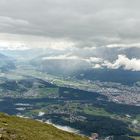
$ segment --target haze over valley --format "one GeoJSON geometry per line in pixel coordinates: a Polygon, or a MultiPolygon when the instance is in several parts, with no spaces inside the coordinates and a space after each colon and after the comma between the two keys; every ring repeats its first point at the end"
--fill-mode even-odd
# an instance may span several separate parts
{"type": "Polygon", "coordinates": [[[140,40],[140,34],[139,27],[140,23],[139,16],[140,11],[139,6],[140,2],[137,0],[133,1],[129,0],[93,0],[50,0],[26,0],[22,1],[18,0],[1,0],[0,3],[0,112],[6,113],[17,117],[11,117],[0,113],[0,138],[11,140],[15,138],[21,138],[25,135],[25,139],[29,140],[35,137],[38,130],[40,132],[37,138],[42,134],[42,140],[48,138],[51,140],[56,136],[60,139],[64,140],[69,136],[70,140],[80,140],[88,139],[92,136],[91,140],[140,140],[140,40]],[[28,134],[26,129],[30,129],[30,123],[40,127],[33,129],[33,134],[28,134]],[[20,137],[19,123],[23,124],[23,130],[20,137]],[[16,128],[10,125],[19,118],[16,128]],[[38,121],[36,122],[30,122],[30,118],[38,121]],[[54,131],[50,136],[50,130],[54,131]],[[65,131],[57,130],[61,129],[65,131]]]}

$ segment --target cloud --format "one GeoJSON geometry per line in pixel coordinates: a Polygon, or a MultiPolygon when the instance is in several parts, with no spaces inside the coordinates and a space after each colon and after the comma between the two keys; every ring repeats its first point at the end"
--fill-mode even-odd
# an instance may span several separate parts
{"type": "Polygon", "coordinates": [[[129,43],[131,44],[110,44],[105,47],[110,48],[131,48],[135,47],[136,48],[140,48],[140,43],[131,43],[133,44],[129,43]]]}
{"type": "Polygon", "coordinates": [[[53,125],[55,127],[64,131],[70,132],[78,134],[80,134],[80,131],[75,129],[68,126],[64,126],[55,124],[53,123],[49,120],[48,119],[45,123],[53,125]]]}
{"type": "Polygon", "coordinates": [[[91,57],[90,56],[89,61],[95,63],[99,63],[103,61],[102,58],[95,57],[91,57]]]}
{"type": "Polygon", "coordinates": [[[22,19],[21,20],[19,16],[19,18],[15,18],[6,16],[0,16],[0,32],[13,33],[13,34],[17,32],[19,32],[23,34],[25,33],[29,33],[30,31],[31,29],[32,31],[32,26],[30,22],[29,24],[29,21],[22,19]]]}
{"type": "Polygon", "coordinates": [[[103,59],[96,57],[91,57],[87,58],[76,56],[69,54],[64,54],[62,55],[56,55],[58,56],[54,55],[56,56],[51,56],[43,57],[42,60],[76,60],[85,61],[85,62],[93,64],[94,62],[94,64],[103,62],[103,59]]]}
{"type": "Polygon", "coordinates": [[[117,69],[122,68],[126,70],[139,71],[140,71],[140,59],[133,58],[131,59],[128,58],[124,55],[118,55],[118,58],[113,62],[112,62],[108,60],[103,60],[102,58],[92,57],[87,58],[75,56],[72,56],[68,54],[64,55],[52,56],[47,57],[43,57],[42,60],[55,60],[58,64],[58,61],[60,66],[60,63],[63,67],[64,69],[66,66],[64,62],[64,61],[68,63],[67,68],[68,66],[69,65],[71,69],[73,69],[79,67],[79,63],[82,69],[82,66],[84,66],[86,68],[85,66],[87,66],[87,68],[99,69],[102,68],[117,69]],[[81,65],[83,64],[87,64],[87,65],[81,65]],[[65,61],[65,60],[69,60],[70,61],[65,61]],[[61,63],[62,60],[62,65],[61,63]]]}
{"type": "Polygon", "coordinates": [[[40,117],[44,116],[45,114],[45,112],[39,112],[38,115],[40,117]]]}
{"type": "Polygon", "coordinates": [[[112,63],[108,61],[104,61],[104,64],[101,65],[108,67],[107,68],[113,69],[117,69],[122,67],[123,68],[126,70],[139,71],[140,71],[140,59],[133,58],[131,59],[128,58],[124,55],[118,55],[118,59],[113,63],[112,63]]]}
{"type": "Polygon", "coordinates": [[[14,34],[0,33],[0,49],[4,48],[7,49],[5,48],[10,48],[12,51],[12,47],[14,50],[15,48],[20,49],[24,49],[25,47],[28,48],[39,48],[43,49],[41,48],[46,48],[58,51],[71,50],[75,47],[75,42],[73,42],[67,39],[56,39],[47,37],[39,36],[24,35],[14,34]]]}
{"type": "Polygon", "coordinates": [[[22,19],[15,19],[10,17],[0,16],[0,23],[2,27],[2,25],[5,26],[3,25],[8,26],[17,25],[26,26],[31,24],[27,21],[22,19]]]}
{"type": "Polygon", "coordinates": [[[24,50],[28,50],[31,49],[24,44],[19,42],[10,42],[4,41],[0,41],[0,50],[9,50],[13,51],[18,50],[22,51],[24,50]]]}
{"type": "MultiPolygon", "coordinates": [[[[140,0],[131,1],[133,0],[93,0],[47,0],[23,0],[25,1],[15,0],[10,1],[8,0],[0,0],[0,50],[8,49],[9,50],[24,50],[32,48],[41,48],[42,53],[46,54],[48,54],[41,59],[52,60],[56,59],[59,60],[75,60],[92,65],[93,68],[103,68],[101,67],[116,68],[122,67],[125,69],[135,70],[139,70],[140,48],[140,32],[139,28],[140,22],[139,16],[140,8],[139,10],[140,0]]],[[[35,55],[42,54],[39,53],[35,55]]]]}
{"type": "Polygon", "coordinates": [[[94,69],[98,69],[102,68],[102,65],[100,64],[96,64],[91,67],[94,69]]]}
{"type": "Polygon", "coordinates": [[[6,50],[15,51],[20,50],[18,51],[29,50],[31,48],[26,47],[23,45],[21,45],[21,47],[16,46],[14,47],[15,46],[9,47],[11,46],[0,47],[1,52],[2,51],[6,50]]]}
{"type": "Polygon", "coordinates": [[[57,55],[59,56],[55,56],[43,57],[42,60],[80,60],[80,58],[76,56],[72,56],[64,55],[57,55]]]}
{"type": "Polygon", "coordinates": [[[140,32],[138,29],[140,24],[139,15],[140,10],[139,7],[140,1],[138,0],[133,1],[129,0],[116,0],[118,1],[113,0],[107,1],[109,0],[93,0],[95,1],[87,0],[42,0],[25,0],[23,1],[13,0],[9,2],[8,0],[0,0],[0,21],[1,25],[0,32],[6,33],[26,35],[41,36],[53,38],[65,39],[69,39],[77,42],[80,44],[77,46],[83,46],[87,47],[98,46],[106,45],[116,43],[123,43],[121,44],[130,43],[134,43],[139,42],[140,38],[140,32]]]}

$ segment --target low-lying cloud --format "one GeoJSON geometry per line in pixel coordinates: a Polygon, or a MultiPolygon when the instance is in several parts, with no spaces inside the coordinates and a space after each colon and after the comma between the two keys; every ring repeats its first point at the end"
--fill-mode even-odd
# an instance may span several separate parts
{"type": "MultiPolygon", "coordinates": [[[[88,68],[91,67],[89,68],[97,69],[101,68],[116,69],[122,68],[126,70],[139,71],[140,71],[140,59],[132,58],[127,58],[127,56],[122,54],[117,56],[119,57],[118,58],[112,62],[110,60],[106,60],[102,58],[94,57],[85,57],[87,58],[83,57],[74,56],[67,54],[65,55],[51,56],[47,57],[43,57],[42,60],[45,61],[50,60],[57,63],[59,62],[61,64],[60,62],[62,61],[63,63],[66,62],[70,63],[74,63],[76,65],[70,64],[69,64],[71,69],[76,68],[74,67],[79,67],[79,64],[85,63],[85,64],[87,63],[88,68]]],[[[82,65],[80,66],[84,66],[86,65],[82,65]]],[[[65,67],[65,66],[66,65],[62,66],[65,67]]]]}
{"type": "Polygon", "coordinates": [[[140,43],[131,43],[133,44],[129,43],[131,44],[110,44],[105,47],[112,48],[125,48],[123,49],[127,48],[131,48],[135,47],[136,48],[140,48],[140,43]]]}
{"type": "Polygon", "coordinates": [[[118,59],[116,61],[112,63],[108,61],[104,61],[104,64],[101,65],[104,66],[108,68],[113,69],[124,68],[125,70],[140,71],[140,59],[133,58],[131,59],[128,58],[124,55],[118,55],[118,59]]]}

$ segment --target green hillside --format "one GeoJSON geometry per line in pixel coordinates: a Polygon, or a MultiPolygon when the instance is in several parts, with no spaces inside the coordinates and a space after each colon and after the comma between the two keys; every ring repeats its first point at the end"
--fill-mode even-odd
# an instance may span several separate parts
{"type": "Polygon", "coordinates": [[[88,138],[82,137],[71,133],[65,132],[56,128],[51,125],[46,124],[36,121],[28,119],[20,118],[13,116],[11,116],[0,113],[0,140],[88,140],[88,138]]]}

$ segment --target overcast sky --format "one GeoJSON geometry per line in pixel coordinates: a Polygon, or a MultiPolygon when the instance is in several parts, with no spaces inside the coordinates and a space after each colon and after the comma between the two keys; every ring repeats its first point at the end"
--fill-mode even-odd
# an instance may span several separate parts
{"type": "Polygon", "coordinates": [[[131,58],[129,50],[123,54],[119,54],[115,55],[115,60],[122,58],[121,55],[131,60],[131,59],[136,58],[136,61],[139,62],[139,57],[135,55],[138,51],[140,52],[140,0],[76,0],[0,0],[0,47],[7,46],[17,47],[20,46],[25,49],[26,47],[49,46],[56,48],[68,48],[72,47],[85,48],[93,48],[102,47],[105,52],[101,54],[107,56],[105,49],[109,50],[113,48],[124,48],[128,50],[128,48],[135,48],[134,53],[131,53],[131,58]]]}
{"type": "Polygon", "coordinates": [[[139,43],[140,37],[140,32],[139,28],[140,24],[140,1],[136,0],[132,1],[133,0],[9,0],[0,0],[0,32],[3,33],[21,34],[42,36],[56,38],[66,38],[71,40],[82,41],[88,44],[96,43],[98,44],[119,43],[139,43]]]}

